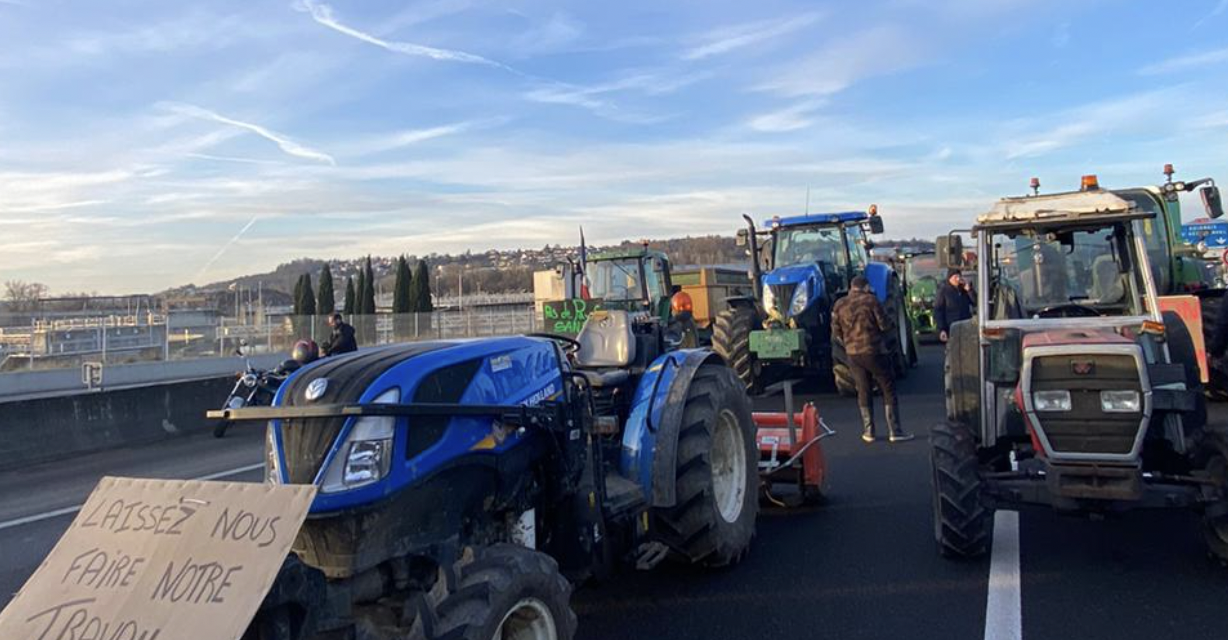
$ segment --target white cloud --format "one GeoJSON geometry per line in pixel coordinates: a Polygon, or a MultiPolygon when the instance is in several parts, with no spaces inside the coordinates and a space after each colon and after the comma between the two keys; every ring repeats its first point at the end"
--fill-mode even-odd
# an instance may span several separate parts
{"type": "Polygon", "coordinates": [[[1172,120],[1181,118],[1174,112],[1179,110],[1181,101],[1179,87],[1116,97],[1009,124],[1004,134],[1010,139],[1003,144],[1005,158],[1009,160],[1041,156],[1086,142],[1090,139],[1102,136],[1124,137],[1133,132],[1161,130],[1172,120]]]}
{"type": "Polygon", "coordinates": [[[330,6],[309,0],[302,0],[296,7],[308,12],[316,22],[338,32],[393,52],[416,57],[421,57],[441,61],[446,61],[490,66],[515,71],[503,64],[469,52],[432,47],[414,43],[389,41],[340,23],[335,17],[330,6]]]}
{"type": "Polygon", "coordinates": [[[825,104],[826,100],[808,100],[776,111],[753,117],[748,123],[751,128],[757,131],[768,133],[788,132],[807,128],[814,124],[815,120],[811,115],[825,104]]]}
{"type": "Polygon", "coordinates": [[[160,106],[171,112],[195,118],[212,121],[240,128],[248,131],[275,143],[282,151],[290,155],[333,165],[337,164],[333,157],[325,153],[298,143],[281,134],[272,131],[263,126],[230,118],[209,110],[193,105],[178,103],[160,103],[160,106]]]}
{"type": "Polygon", "coordinates": [[[801,15],[779,19],[767,20],[718,29],[707,34],[702,39],[703,43],[684,52],[682,56],[684,60],[699,60],[713,56],[724,54],[778,38],[817,22],[821,16],[817,13],[807,13],[801,15]]]}
{"type": "Polygon", "coordinates": [[[362,155],[379,153],[402,148],[443,137],[455,135],[479,128],[493,126],[506,122],[506,119],[488,119],[463,121],[432,127],[406,130],[373,136],[366,140],[358,142],[343,151],[348,154],[355,155],[362,155]]]}
{"type": "Polygon", "coordinates": [[[527,92],[522,97],[531,101],[552,104],[568,105],[584,108],[602,117],[617,121],[640,124],[650,124],[667,120],[667,116],[654,115],[624,108],[606,95],[624,92],[633,92],[648,96],[657,96],[669,94],[713,76],[712,72],[700,71],[677,75],[659,72],[634,73],[617,80],[599,84],[584,86],[558,82],[553,82],[527,92]]]}
{"type": "Polygon", "coordinates": [[[1228,0],[1219,0],[1214,8],[1206,15],[1194,23],[1191,27],[1191,31],[1198,28],[1211,19],[1221,14],[1226,10],[1228,10],[1228,0]]]}
{"type": "Polygon", "coordinates": [[[1228,61],[1228,48],[1218,49],[1174,57],[1142,68],[1138,72],[1143,75],[1159,75],[1195,69],[1228,61]]]}
{"type": "Polygon", "coordinates": [[[914,30],[897,25],[881,25],[833,40],[823,48],[776,71],[769,80],[760,84],[757,89],[787,96],[826,95],[837,93],[864,78],[888,74],[912,68],[924,63],[930,57],[932,45],[920,39],[914,30]]]}
{"type": "Polygon", "coordinates": [[[511,39],[510,48],[515,54],[523,57],[535,55],[555,53],[566,49],[581,38],[585,30],[584,25],[578,21],[562,13],[555,13],[545,22],[511,39]]]}

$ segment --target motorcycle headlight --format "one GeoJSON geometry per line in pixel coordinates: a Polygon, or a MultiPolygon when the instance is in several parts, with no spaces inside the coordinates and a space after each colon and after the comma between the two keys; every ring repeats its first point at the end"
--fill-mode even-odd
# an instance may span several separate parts
{"type": "Polygon", "coordinates": [[[1110,413],[1136,413],[1140,411],[1140,397],[1138,392],[1134,390],[1106,390],[1101,392],[1101,399],[1102,411],[1110,413]]]}
{"type": "Polygon", "coordinates": [[[248,387],[252,387],[256,386],[257,382],[257,376],[252,373],[247,373],[243,375],[242,380],[243,384],[248,387]]]}
{"type": "MultiPolygon", "coordinates": [[[[375,482],[387,475],[391,465],[395,424],[395,416],[365,416],[357,419],[344,443],[331,463],[322,483],[321,492],[331,493],[358,488],[375,482]]],[[[394,404],[399,402],[399,389],[393,388],[377,397],[372,403],[379,404],[394,404]]]]}
{"type": "Polygon", "coordinates": [[[763,305],[765,309],[770,310],[775,309],[775,296],[771,286],[765,286],[763,290],[763,305]]]}
{"type": "Polygon", "coordinates": [[[269,484],[281,484],[281,474],[279,456],[277,451],[275,431],[271,420],[266,427],[265,456],[265,481],[269,484]]]}
{"type": "Polygon", "coordinates": [[[790,307],[790,314],[795,316],[800,314],[807,308],[809,301],[809,295],[807,283],[803,282],[797,286],[790,307]]]}
{"type": "Polygon", "coordinates": [[[236,395],[237,396],[232,397],[227,404],[227,409],[239,409],[244,407],[246,402],[244,398],[236,395]]]}
{"type": "Polygon", "coordinates": [[[1039,412],[1067,412],[1071,410],[1071,397],[1069,391],[1065,390],[1047,390],[1033,392],[1033,402],[1035,410],[1039,412]]]}

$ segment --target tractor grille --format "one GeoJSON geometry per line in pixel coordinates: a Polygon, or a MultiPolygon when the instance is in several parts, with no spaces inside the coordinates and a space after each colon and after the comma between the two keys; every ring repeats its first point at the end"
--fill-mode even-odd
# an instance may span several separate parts
{"type": "Polygon", "coordinates": [[[1045,435],[1054,453],[1071,455],[1090,454],[1129,455],[1142,426],[1142,411],[1132,413],[1107,413],[1102,410],[1100,392],[1106,390],[1134,390],[1143,395],[1141,379],[1133,356],[1124,354],[1063,354],[1034,357],[1031,361],[1031,392],[1046,390],[1069,390],[1071,397],[1071,412],[1037,412],[1034,427],[1045,435]],[[1076,370],[1087,371],[1080,375],[1076,370]]]}
{"type": "Polygon", "coordinates": [[[797,284],[791,283],[789,284],[781,284],[769,285],[774,297],[776,309],[782,316],[787,316],[787,312],[790,306],[797,284]]]}

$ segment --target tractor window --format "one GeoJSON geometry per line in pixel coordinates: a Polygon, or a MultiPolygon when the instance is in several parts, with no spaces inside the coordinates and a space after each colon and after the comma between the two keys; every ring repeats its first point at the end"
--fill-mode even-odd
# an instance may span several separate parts
{"type": "Polygon", "coordinates": [[[859,272],[863,271],[867,262],[866,251],[864,244],[865,237],[861,226],[850,226],[846,228],[846,235],[850,259],[850,263],[855,271],[859,272]]]}
{"type": "Polygon", "coordinates": [[[906,266],[907,281],[911,284],[926,279],[932,280],[935,284],[945,280],[946,271],[939,266],[936,256],[929,254],[915,255],[907,259],[906,266]]]}
{"type": "Polygon", "coordinates": [[[847,266],[847,258],[839,227],[785,227],[776,231],[774,268],[823,262],[842,268],[847,266]]]}
{"type": "Polygon", "coordinates": [[[1144,240],[1152,270],[1157,291],[1162,293],[1170,290],[1170,266],[1172,261],[1170,247],[1168,241],[1165,216],[1164,212],[1151,195],[1145,192],[1126,192],[1117,194],[1134,203],[1140,210],[1154,213],[1156,217],[1135,222],[1136,233],[1140,234],[1144,240]]]}
{"type": "Polygon", "coordinates": [[[1021,234],[1014,237],[997,236],[993,238],[999,277],[997,285],[1009,287],[1027,316],[1049,307],[1079,305],[1105,315],[1137,314],[1143,312],[1136,283],[1128,274],[1123,274],[1115,236],[1121,230],[1105,229],[1069,233],[1065,240],[1054,234],[1021,234]]]}
{"type": "Polygon", "coordinates": [[[658,258],[651,258],[646,261],[645,269],[647,289],[649,299],[653,301],[659,300],[667,296],[666,287],[664,280],[666,269],[663,262],[658,258]]]}
{"type": "Polygon", "coordinates": [[[643,290],[640,278],[640,260],[636,258],[593,261],[588,264],[591,298],[611,301],[638,301],[643,299],[643,290]]]}

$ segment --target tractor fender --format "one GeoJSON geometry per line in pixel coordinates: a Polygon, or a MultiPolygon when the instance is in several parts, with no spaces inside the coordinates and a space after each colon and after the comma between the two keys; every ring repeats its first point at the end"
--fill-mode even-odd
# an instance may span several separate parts
{"type": "Polygon", "coordinates": [[[892,278],[896,275],[894,270],[888,264],[873,262],[868,264],[865,268],[864,274],[876,296],[880,302],[885,303],[890,293],[889,287],[892,278]]]}
{"type": "Polygon", "coordinates": [[[676,501],[675,483],[676,475],[675,462],[684,406],[691,383],[700,366],[706,363],[724,364],[721,357],[709,349],[688,349],[674,351],[658,357],[641,378],[635,393],[630,414],[624,430],[620,466],[623,475],[639,484],[653,507],[671,507],[676,501]]]}

